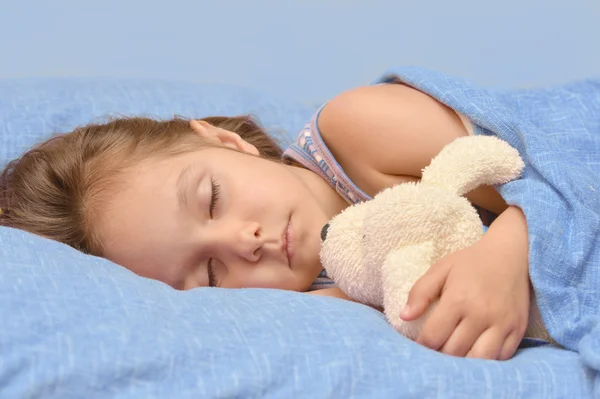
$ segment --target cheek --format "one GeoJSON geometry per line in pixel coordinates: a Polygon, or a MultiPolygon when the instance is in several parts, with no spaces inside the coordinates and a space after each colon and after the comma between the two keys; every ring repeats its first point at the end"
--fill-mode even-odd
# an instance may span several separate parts
{"type": "Polygon", "coordinates": [[[288,171],[281,169],[279,165],[269,163],[268,165],[263,165],[255,167],[249,167],[246,169],[247,173],[244,185],[254,188],[262,186],[263,193],[270,195],[277,193],[283,193],[293,186],[292,179],[288,171]]]}

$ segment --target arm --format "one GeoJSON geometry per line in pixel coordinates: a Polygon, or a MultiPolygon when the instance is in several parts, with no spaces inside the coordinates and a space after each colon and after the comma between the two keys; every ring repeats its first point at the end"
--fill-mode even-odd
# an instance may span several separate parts
{"type": "MultiPolygon", "coordinates": [[[[408,321],[419,317],[431,301],[440,297],[440,303],[430,316],[418,341],[431,348],[454,355],[505,359],[513,354],[525,330],[529,305],[529,284],[527,264],[527,230],[524,216],[518,208],[509,207],[492,187],[482,187],[467,194],[467,198],[473,203],[500,214],[483,239],[475,245],[447,256],[431,267],[430,271],[417,282],[409,295],[408,308],[401,316],[408,321]]],[[[331,101],[322,111],[319,121],[321,133],[334,155],[351,179],[371,196],[394,184],[418,179],[422,170],[445,145],[467,133],[459,118],[454,112],[427,95],[402,85],[388,85],[358,89],[345,93],[331,101]]]]}
{"type": "MultiPolygon", "coordinates": [[[[331,100],[324,108],[319,117],[319,127],[322,135],[336,159],[352,180],[368,194],[373,196],[383,189],[399,183],[418,180],[421,176],[421,171],[442,148],[457,138],[467,135],[467,131],[456,113],[429,96],[419,91],[403,85],[392,84],[388,85],[363,87],[346,92],[331,100]]],[[[506,204],[492,187],[481,187],[466,195],[472,203],[499,214],[506,208],[506,204]]]]}
{"type": "MultiPolygon", "coordinates": [[[[330,288],[306,292],[306,294],[318,296],[326,296],[333,297],[350,301],[355,302],[354,300],[347,295],[339,288],[335,287],[336,288],[330,288]]],[[[374,306],[370,306],[373,308],[381,312],[383,309],[374,306]]]]}
{"type": "Polygon", "coordinates": [[[528,278],[528,235],[526,218],[520,208],[512,206],[502,213],[492,224],[482,239],[480,243],[488,248],[496,256],[502,256],[506,261],[508,266],[512,265],[516,267],[520,273],[528,278]]]}
{"type": "Polygon", "coordinates": [[[328,296],[343,299],[352,301],[352,299],[345,294],[342,290],[336,287],[334,288],[330,288],[318,290],[316,290],[305,292],[310,295],[321,296],[328,296]]]}

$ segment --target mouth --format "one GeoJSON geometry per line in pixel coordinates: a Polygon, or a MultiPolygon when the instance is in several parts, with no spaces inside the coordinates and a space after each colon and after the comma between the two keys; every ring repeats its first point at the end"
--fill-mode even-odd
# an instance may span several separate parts
{"type": "Polygon", "coordinates": [[[291,267],[291,263],[293,255],[293,230],[291,222],[291,218],[290,218],[283,233],[283,251],[287,259],[288,267],[292,268],[291,267]]]}

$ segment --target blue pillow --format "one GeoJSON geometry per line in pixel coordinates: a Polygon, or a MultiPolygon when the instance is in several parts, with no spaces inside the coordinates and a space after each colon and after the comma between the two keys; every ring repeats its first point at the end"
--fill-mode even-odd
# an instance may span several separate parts
{"type": "MultiPolygon", "coordinates": [[[[374,309],[345,301],[277,290],[231,290],[204,288],[184,292],[176,291],[162,283],[140,277],[108,261],[80,253],[64,245],[10,228],[0,228],[0,396],[9,398],[26,397],[63,398],[169,398],[266,397],[270,398],[431,397],[526,397],[531,398],[592,397],[593,380],[577,354],[547,346],[521,350],[511,361],[499,362],[453,358],[426,349],[398,335],[374,309]]],[[[52,131],[64,131],[93,118],[109,113],[198,116],[254,112],[271,131],[284,129],[283,141],[290,140],[315,110],[287,100],[274,100],[252,91],[229,86],[122,80],[51,79],[0,82],[0,159],[4,162],[52,131]]]]}
{"type": "Polygon", "coordinates": [[[223,84],[206,84],[159,80],[137,79],[42,78],[30,79],[0,80],[0,166],[14,158],[37,142],[53,133],[67,132],[77,126],[105,116],[134,115],[171,118],[175,115],[192,118],[199,118],[207,116],[232,116],[246,114],[257,116],[265,129],[284,146],[290,143],[316,110],[315,106],[304,106],[288,99],[270,97],[251,89],[223,84]]]}

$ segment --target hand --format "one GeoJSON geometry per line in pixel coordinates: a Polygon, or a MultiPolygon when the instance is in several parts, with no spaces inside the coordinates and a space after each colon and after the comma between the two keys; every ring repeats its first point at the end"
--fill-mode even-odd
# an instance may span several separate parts
{"type": "Polygon", "coordinates": [[[527,226],[525,217],[519,208],[509,206],[496,220],[481,240],[474,245],[446,256],[431,267],[429,271],[416,282],[409,294],[407,305],[401,315],[403,320],[410,321],[420,317],[434,300],[441,297],[439,302],[424,325],[417,342],[431,348],[451,355],[504,360],[510,358],[516,350],[526,330],[530,303],[530,283],[528,273],[528,255],[527,226]]]}
{"type": "Polygon", "coordinates": [[[441,295],[440,301],[424,325],[417,342],[430,348],[450,355],[502,360],[509,359],[515,352],[526,330],[530,303],[530,286],[526,267],[509,263],[511,259],[500,252],[494,250],[483,240],[474,245],[449,255],[439,261],[413,286],[408,298],[408,310],[403,311],[401,317],[407,321],[420,317],[431,302],[441,295]]]}

